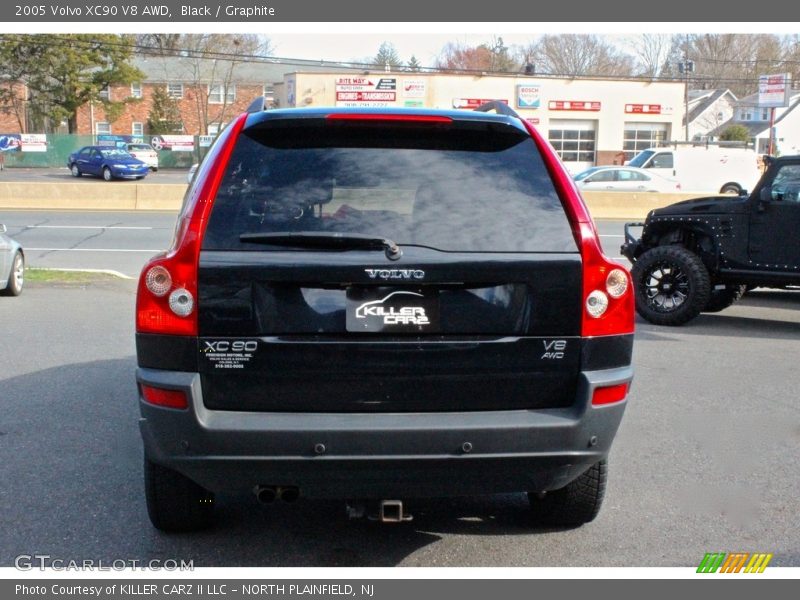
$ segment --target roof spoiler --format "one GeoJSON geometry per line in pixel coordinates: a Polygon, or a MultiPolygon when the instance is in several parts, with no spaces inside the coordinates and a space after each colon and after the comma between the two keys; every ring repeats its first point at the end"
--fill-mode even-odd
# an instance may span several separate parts
{"type": "Polygon", "coordinates": [[[488,102],[487,102],[474,109],[474,111],[481,112],[489,112],[493,111],[499,114],[514,117],[523,121],[523,118],[507,104],[498,100],[493,100],[488,102]]]}
{"type": "Polygon", "coordinates": [[[262,112],[266,109],[266,100],[264,96],[259,96],[255,98],[247,108],[246,111],[249,114],[255,113],[262,112]]]}

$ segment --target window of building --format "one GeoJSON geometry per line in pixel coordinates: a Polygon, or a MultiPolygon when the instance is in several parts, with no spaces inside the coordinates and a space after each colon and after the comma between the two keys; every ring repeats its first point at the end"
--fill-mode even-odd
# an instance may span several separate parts
{"type": "Polygon", "coordinates": [[[112,133],[111,128],[111,124],[108,122],[95,122],[95,134],[100,135],[107,135],[112,133]]]}
{"type": "Polygon", "coordinates": [[[761,120],[764,121],[768,121],[770,118],[770,109],[766,108],[762,108],[764,109],[761,109],[761,120]]]}
{"type": "Polygon", "coordinates": [[[564,162],[577,162],[591,165],[595,164],[595,125],[593,121],[583,122],[553,119],[548,135],[549,141],[564,162]]]}
{"type": "Polygon", "coordinates": [[[168,95],[172,98],[180,99],[183,98],[184,91],[182,83],[167,83],[167,91],[168,95]]]}
{"type": "Polygon", "coordinates": [[[630,122],[624,123],[623,140],[623,148],[625,155],[625,160],[630,160],[641,151],[653,147],[658,147],[660,144],[668,139],[669,125],[664,123],[630,122]]]}
{"type": "Polygon", "coordinates": [[[207,128],[209,136],[216,136],[224,128],[224,124],[216,123],[210,123],[207,128]]]}
{"type": "Polygon", "coordinates": [[[101,89],[98,95],[100,99],[108,101],[112,100],[111,99],[111,94],[109,86],[104,87],[106,88],[101,89]]]}
{"type": "Polygon", "coordinates": [[[135,136],[143,136],[144,134],[144,130],[143,123],[141,122],[133,122],[132,125],[132,135],[135,136]]]}
{"type": "Polygon", "coordinates": [[[216,104],[231,103],[235,101],[236,97],[236,86],[232,84],[226,87],[222,84],[208,85],[208,99],[209,103],[216,104]]]}
{"type": "Polygon", "coordinates": [[[131,97],[136,98],[142,98],[143,96],[142,87],[141,83],[131,83],[131,97]]]}

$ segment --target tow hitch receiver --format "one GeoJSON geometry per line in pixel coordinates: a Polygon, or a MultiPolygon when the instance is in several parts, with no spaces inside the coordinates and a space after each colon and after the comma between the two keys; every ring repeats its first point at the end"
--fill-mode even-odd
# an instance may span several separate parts
{"type": "Polygon", "coordinates": [[[372,521],[379,521],[385,523],[396,523],[407,522],[413,520],[413,515],[404,512],[403,502],[400,500],[382,500],[378,503],[371,501],[348,501],[346,506],[347,514],[350,519],[357,519],[365,517],[372,521]]]}
{"type": "MultiPolygon", "coordinates": [[[[382,500],[380,503],[380,521],[386,523],[398,523],[404,521],[403,506],[403,502],[400,500],[382,500]]],[[[407,520],[411,520],[410,515],[407,520]]]]}

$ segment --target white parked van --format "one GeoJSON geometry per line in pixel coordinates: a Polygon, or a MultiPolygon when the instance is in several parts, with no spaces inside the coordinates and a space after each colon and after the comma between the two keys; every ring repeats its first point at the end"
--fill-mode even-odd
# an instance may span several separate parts
{"type": "Polygon", "coordinates": [[[647,169],[665,177],[677,180],[680,184],[683,191],[696,192],[731,193],[740,194],[744,191],[751,191],[762,174],[760,156],[752,149],[718,147],[713,146],[661,148],[650,148],[638,153],[627,165],[647,169]]]}

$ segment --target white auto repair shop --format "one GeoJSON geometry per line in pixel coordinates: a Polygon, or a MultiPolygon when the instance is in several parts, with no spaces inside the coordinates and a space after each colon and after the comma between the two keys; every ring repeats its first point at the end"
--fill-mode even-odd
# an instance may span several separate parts
{"type": "Polygon", "coordinates": [[[284,80],[274,85],[276,107],[320,107],[329,106],[387,108],[418,107],[446,109],[472,109],[489,100],[500,100],[512,107],[548,138],[570,171],[575,173],[594,165],[621,164],[640,150],[656,145],[659,141],[683,140],[684,84],[679,82],[661,82],[580,78],[567,79],[563,78],[379,71],[355,74],[351,71],[347,73],[291,73],[284,75],[284,80]]]}

